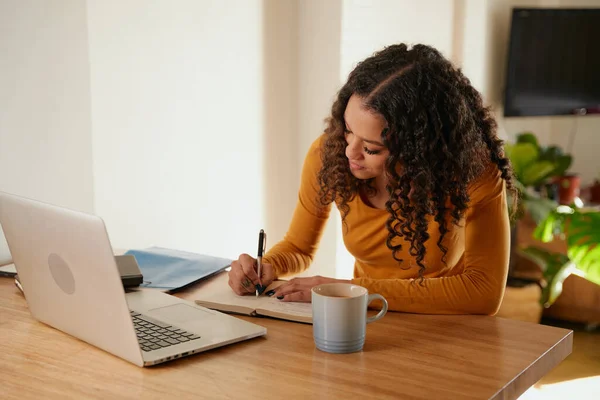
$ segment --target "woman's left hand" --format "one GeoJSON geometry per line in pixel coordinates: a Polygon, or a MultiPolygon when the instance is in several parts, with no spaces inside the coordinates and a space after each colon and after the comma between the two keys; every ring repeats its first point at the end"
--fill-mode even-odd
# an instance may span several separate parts
{"type": "Polygon", "coordinates": [[[292,302],[311,302],[311,289],[315,286],[327,283],[349,283],[352,281],[324,277],[320,276],[316,276],[312,277],[304,277],[292,279],[276,288],[271,296],[276,297],[281,301],[292,302]]]}

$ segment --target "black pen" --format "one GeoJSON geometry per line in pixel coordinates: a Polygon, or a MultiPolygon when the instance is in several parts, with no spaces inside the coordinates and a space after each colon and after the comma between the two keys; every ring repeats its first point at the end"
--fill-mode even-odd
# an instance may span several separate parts
{"type": "Polygon", "coordinates": [[[256,296],[258,296],[262,291],[261,272],[262,274],[262,259],[266,246],[266,236],[265,231],[261,229],[259,233],[258,245],[257,266],[257,272],[259,280],[259,284],[256,289],[256,296]]]}

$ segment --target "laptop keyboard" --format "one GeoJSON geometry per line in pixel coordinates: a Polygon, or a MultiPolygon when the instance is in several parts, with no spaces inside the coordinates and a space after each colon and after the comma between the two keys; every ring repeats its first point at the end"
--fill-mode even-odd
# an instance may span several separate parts
{"type": "Polygon", "coordinates": [[[171,326],[141,314],[130,310],[133,321],[138,341],[142,350],[148,352],[175,345],[200,338],[200,336],[184,330],[171,326]]]}

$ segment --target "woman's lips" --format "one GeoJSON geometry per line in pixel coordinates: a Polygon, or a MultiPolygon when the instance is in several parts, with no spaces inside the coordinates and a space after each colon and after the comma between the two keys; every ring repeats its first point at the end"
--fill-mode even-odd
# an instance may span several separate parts
{"type": "Polygon", "coordinates": [[[350,160],[349,159],[349,164],[351,169],[356,170],[361,170],[365,168],[362,166],[350,160]]]}

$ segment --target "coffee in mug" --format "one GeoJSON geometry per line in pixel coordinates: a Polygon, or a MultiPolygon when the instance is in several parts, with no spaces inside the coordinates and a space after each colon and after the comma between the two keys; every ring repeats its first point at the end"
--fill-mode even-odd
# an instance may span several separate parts
{"type": "Polygon", "coordinates": [[[386,314],[388,307],[386,299],[377,293],[369,295],[367,289],[358,285],[345,283],[331,283],[316,286],[312,288],[311,293],[313,324],[313,335],[316,347],[320,350],[331,353],[348,353],[362,350],[365,341],[366,331],[366,324],[379,320],[386,314]],[[383,306],[381,310],[376,316],[367,318],[367,309],[369,304],[376,299],[383,301],[383,306]]]}

